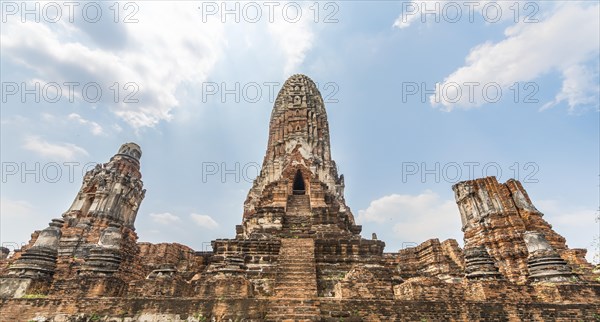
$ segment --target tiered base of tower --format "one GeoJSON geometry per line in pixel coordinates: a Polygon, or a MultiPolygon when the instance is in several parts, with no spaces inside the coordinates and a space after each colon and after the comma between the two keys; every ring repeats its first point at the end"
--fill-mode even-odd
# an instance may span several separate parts
{"type": "MultiPolygon", "coordinates": [[[[382,241],[361,239],[329,239],[290,237],[268,239],[224,239],[213,242],[213,252],[194,252],[185,246],[174,244],[140,244],[134,268],[146,278],[128,279],[118,276],[73,278],[46,280],[47,284],[29,283],[18,298],[0,298],[0,315],[3,321],[128,321],[162,322],[167,321],[475,321],[479,320],[502,321],[594,321],[600,312],[600,284],[589,279],[555,282],[514,283],[505,278],[494,264],[494,260],[482,246],[464,253],[453,240],[441,242],[435,239],[397,253],[382,253],[382,241]]],[[[24,280],[13,278],[1,280],[5,283],[24,280]]]]}

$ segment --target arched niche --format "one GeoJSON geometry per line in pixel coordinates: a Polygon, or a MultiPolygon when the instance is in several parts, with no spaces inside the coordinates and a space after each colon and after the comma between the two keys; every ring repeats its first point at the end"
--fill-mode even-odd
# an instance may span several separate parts
{"type": "Polygon", "coordinates": [[[298,169],[294,177],[293,185],[292,190],[293,188],[293,194],[298,195],[304,195],[306,192],[306,186],[304,178],[301,171],[298,169]]]}

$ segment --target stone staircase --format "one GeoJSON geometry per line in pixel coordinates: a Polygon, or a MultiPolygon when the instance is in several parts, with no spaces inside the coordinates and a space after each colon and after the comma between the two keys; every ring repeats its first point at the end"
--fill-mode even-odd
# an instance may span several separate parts
{"type": "Polygon", "coordinates": [[[286,212],[283,223],[283,231],[285,237],[298,238],[302,238],[311,237],[311,226],[312,217],[310,203],[310,199],[308,195],[290,195],[287,201],[286,212]]]}
{"type": "Polygon", "coordinates": [[[291,239],[285,238],[281,240],[281,246],[279,256],[279,262],[276,283],[274,290],[274,295],[277,299],[272,302],[266,317],[266,321],[320,321],[320,315],[319,302],[317,299],[317,289],[316,272],[314,248],[314,240],[309,238],[291,239]]]}

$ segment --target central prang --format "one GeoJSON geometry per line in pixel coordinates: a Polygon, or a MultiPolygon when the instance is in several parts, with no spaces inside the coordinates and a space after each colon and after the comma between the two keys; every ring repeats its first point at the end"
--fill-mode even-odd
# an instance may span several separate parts
{"type": "Polygon", "coordinates": [[[344,178],[337,173],[336,164],[331,158],[328,121],[322,97],[315,84],[309,77],[302,75],[294,75],[285,82],[276,99],[271,116],[267,149],[260,174],[255,180],[244,205],[243,225],[239,226],[237,238],[270,238],[274,236],[285,237],[317,237],[322,231],[335,232],[344,235],[355,235],[358,239],[361,228],[355,225],[354,218],[344,199],[344,178]],[[318,218],[329,218],[323,221],[318,218]]]}

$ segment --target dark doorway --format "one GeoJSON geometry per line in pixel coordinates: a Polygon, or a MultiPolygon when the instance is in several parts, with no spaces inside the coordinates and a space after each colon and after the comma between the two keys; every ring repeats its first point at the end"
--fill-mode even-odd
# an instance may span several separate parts
{"type": "Polygon", "coordinates": [[[300,170],[297,170],[294,180],[293,185],[293,194],[298,195],[304,195],[305,193],[305,185],[304,180],[302,174],[300,170]]]}

